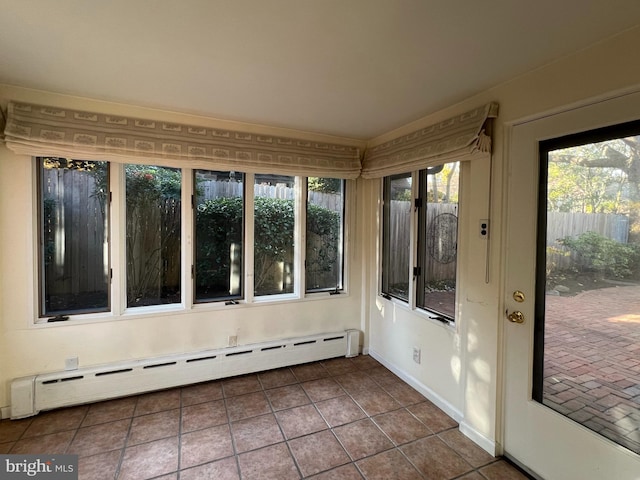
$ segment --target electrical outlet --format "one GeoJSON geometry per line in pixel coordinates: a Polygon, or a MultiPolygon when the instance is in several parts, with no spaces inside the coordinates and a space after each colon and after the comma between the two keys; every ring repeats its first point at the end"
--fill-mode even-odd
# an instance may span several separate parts
{"type": "Polygon", "coordinates": [[[228,339],[228,346],[230,347],[234,347],[238,345],[237,338],[237,336],[233,335],[235,336],[229,336],[228,339]]]}
{"type": "Polygon", "coordinates": [[[79,363],[77,355],[73,357],[69,357],[65,359],[65,370],[77,370],[78,368],[79,363]]]}
{"type": "Polygon", "coordinates": [[[422,363],[421,362],[421,349],[418,347],[413,347],[413,361],[418,364],[422,363]]]}

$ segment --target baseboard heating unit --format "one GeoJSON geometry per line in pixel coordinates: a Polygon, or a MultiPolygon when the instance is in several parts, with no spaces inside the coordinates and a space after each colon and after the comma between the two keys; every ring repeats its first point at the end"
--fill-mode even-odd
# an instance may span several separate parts
{"type": "Polygon", "coordinates": [[[16,419],[35,415],[41,411],[98,401],[245,374],[344,356],[349,357],[358,355],[359,333],[357,329],[339,332],[328,333],[248,345],[152,358],[36,375],[14,379],[11,385],[11,418],[16,419]]]}

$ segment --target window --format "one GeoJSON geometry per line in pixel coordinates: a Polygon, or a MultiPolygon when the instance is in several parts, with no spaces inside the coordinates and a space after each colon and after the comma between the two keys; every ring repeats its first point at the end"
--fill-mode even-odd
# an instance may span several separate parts
{"type": "Polygon", "coordinates": [[[438,318],[449,321],[455,318],[455,308],[459,179],[459,162],[453,162],[422,170],[414,177],[410,173],[386,177],[383,186],[383,244],[382,267],[382,295],[393,297],[432,313],[438,318]],[[419,197],[414,200],[412,186],[413,178],[417,179],[418,184],[415,191],[419,197]],[[413,224],[417,229],[417,235],[413,235],[413,224]]]}
{"type": "Polygon", "coordinates": [[[256,296],[281,294],[294,292],[294,235],[296,226],[295,215],[295,177],[259,174],[255,175],[254,194],[254,292],[256,296]]]}
{"type": "Polygon", "coordinates": [[[195,176],[194,210],[195,214],[195,257],[194,261],[195,291],[195,303],[221,300],[231,300],[241,298],[243,290],[243,236],[244,214],[244,175],[240,173],[197,170],[195,176]]]}
{"type": "Polygon", "coordinates": [[[109,252],[108,175],[108,166],[106,162],[93,162],[69,160],[62,158],[39,158],[38,163],[39,170],[40,264],[40,316],[51,316],[82,313],[109,311],[109,252]]]}
{"type": "Polygon", "coordinates": [[[638,333],[640,278],[640,174],[640,120],[546,140],[539,143],[540,166],[534,344],[533,399],[638,454],[640,450],[637,434],[640,423],[637,385],[631,385],[637,377],[640,340],[638,333]]]}
{"type": "Polygon", "coordinates": [[[308,177],[307,182],[306,230],[306,253],[305,268],[306,292],[316,292],[326,290],[332,290],[337,291],[343,289],[343,266],[344,222],[344,180],[329,178],[308,177]]]}
{"type": "Polygon", "coordinates": [[[125,165],[126,185],[126,225],[127,307],[133,307],[177,303],[181,303],[181,173],[180,169],[142,165],[125,165]]]}
{"type": "Polygon", "coordinates": [[[49,157],[37,159],[39,222],[39,316],[43,318],[65,315],[106,313],[115,316],[134,311],[143,314],[171,306],[172,311],[215,303],[221,305],[238,304],[240,300],[250,303],[259,297],[275,302],[281,294],[288,300],[317,292],[336,292],[343,289],[345,181],[338,179],[249,173],[77,160],[49,157]],[[193,215],[182,216],[188,209],[183,199],[190,199],[193,215]],[[253,198],[244,194],[249,184],[254,190],[253,198]]]}
{"type": "Polygon", "coordinates": [[[458,195],[459,191],[459,162],[454,162],[420,171],[420,205],[418,225],[418,253],[417,258],[419,267],[416,272],[416,300],[417,306],[444,316],[449,319],[453,319],[455,315],[455,301],[457,258],[458,195]]]}
{"type": "Polygon", "coordinates": [[[405,174],[384,178],[383,205],[383,238],[382,293],[405,301],[409,301],[409,290],[411,242],[411,233],[410,229],[412,209],[412,174],[405,174]]]}

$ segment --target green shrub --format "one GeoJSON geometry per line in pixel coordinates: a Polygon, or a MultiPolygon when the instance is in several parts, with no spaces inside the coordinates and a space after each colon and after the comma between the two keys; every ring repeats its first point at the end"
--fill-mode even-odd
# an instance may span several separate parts
{"type": "Polygon", "coordinates": [[[590,231],[575,237],[565,237],[559,242],[577,254],[580,266],[586,269],[598,272],[603,275],[619,278],[631,277],[637,272],[637,268],[640,261],[640,249],[638,245],[632,244],[623,244],[594,232],[590,231]]]}
{"type": "MultiPolygon", "coordinates": [[[[200,254],[196,266],[197,275],[196,280],[197,287],[204,289],[213,286],[223,286],[227,284],[231,265],[229,252],[232,244],[242,246],[243,236],[243,226],[242,222],[243,202],[240,197],[208,200],[197,206],[196,236],[197,250],[200,254]]],[[[259,197],[255,200],[255,224],[254,229],[255,247],[254,274],[256,288],[260,287],[268,278],[271,268],[278,262],[291,262],[294,245],[294,200],[288,200],[259,197]]],[[[328,209],[314,205],[309,205],[307,220],[307,230],[311,236],[321,237],[321,241],[314,242],[316,249],[307,252],[308,262],[312,262],[314,271],[330,271],[336,261],[340,224],[339,214],[328,209]]]]}
{"type": "Polygon", "coordinates": [[[242,198],[235,197],[233,198],[218,198],[214,200],[208,200],[197,206],[196,237],[198,257],[196,267],[196,289],[216,292],[228,290],[231,265],[230,253],[232,244],[236,244],[241,249],[243,238],[242,216],[243,208],[242,198]]]}

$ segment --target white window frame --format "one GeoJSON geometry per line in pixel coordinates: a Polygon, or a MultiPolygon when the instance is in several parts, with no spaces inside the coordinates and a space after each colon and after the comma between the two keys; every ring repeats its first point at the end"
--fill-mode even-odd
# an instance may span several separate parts
{"type": "MultiPolygon", "coordinates": [[[[254,200],[253,191],[246,193],[255,181],[255,175],[262,172],[243,172],[245,177],[244,246],[243,277],[245,297],[234,302],[218,301],[195,303],[193,297],[195,287],[191,277],[191,268],[195,259],[193,248],[195,221],[190,197],[194,191],[193,169],[176,165],[171,162],[145,162],[146,165],[155,165],[181,169],[181,199],[182,203],[181,248],[181,303],[134,307],[127,307],[126,276],[126,212],[125,163],[107,161],[109,165],[110,214],[109,251],[111,271],[110,312],[71,314],[68,321],[48,323],[48,319],[53,316],[40,317],[40,272],[38,259],[40,254],[39,236],[40,230],[38,213],[41,196],[38,183],[38,160],[34,157],[31,162],[32,194],[32,210],[31,235],[33,246],[30,262],[32,299],[31,314],[33,327],[52,327],[154,316],[159,317],[198,311],[216,311],[228,308],[239,308],[264,304],[306,301],[332,297],[330,291],[305,292],[305,260],[306,176],[292,175],[295,179],[294,279],[294,293],[257,296],[253,294],[253,283],[254,249],[253,244],[254,200]]],[[[352,194],[353,188],[348,188],[345,180],[342,259],[343,265],[343,287],[338,297],[348,296],[349,239],[352,226],[349,219],[353,218],[349,212],[356,205],[352,194]]]]}

